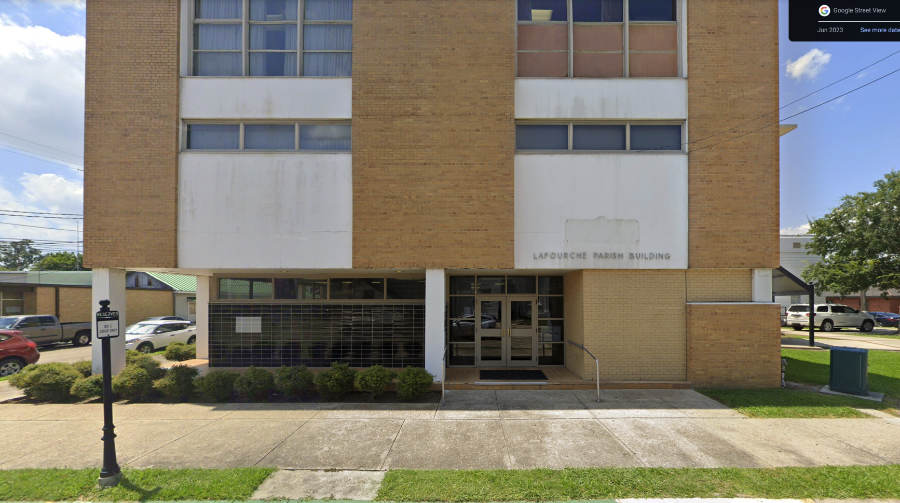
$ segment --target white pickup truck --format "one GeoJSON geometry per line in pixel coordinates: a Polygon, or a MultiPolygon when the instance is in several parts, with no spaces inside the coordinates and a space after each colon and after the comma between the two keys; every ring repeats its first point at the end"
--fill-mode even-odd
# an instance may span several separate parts
{"type": "Polygon", "coordinates": [[[20,315],[0,317],[0,329],[20,330],[24,336],[31,340],[39,346],[47,345],[60,342],[71,342],[75,347],[89,344],[91,340],[91,322],[74,322],[60,323],[57,317],[53,315],[20,315]]]}

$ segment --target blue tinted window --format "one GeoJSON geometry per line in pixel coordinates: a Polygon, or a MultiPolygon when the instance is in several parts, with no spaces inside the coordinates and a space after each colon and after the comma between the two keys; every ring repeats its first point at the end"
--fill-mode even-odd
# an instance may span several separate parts
{"type": "Polygon", "coordinates": [[[632,21],[675,21],[675,0],[631,0],[629,3],[629,19],[632,21]]]}
{"type": "Polygon", "coordinates": [[[678,125],[647,125],[643,126],[631,126],[630,133],[630,146],[631,150],[681,150],[681,127],[678,125]]]}
{"type": "Polygon", "coordinates": [[[623,0],[572,0],[573,12],[573,20],[576,22],[622,22],[623,18],[623,0]]]}
{"type": "Polygon", "coordinates": [[[303,76],[350,76],[352,69],[352,55],[348,53],[304,52],[303,61],[303,76]]]}
{"type": "Polygon", "coordinates": [[[352,0],[305,0],[305,14],[304,19],[308,21],[313,20],[352,20],[352,0]]]}
{"type": "Polygon", "coordinates": [[[242,0],[195,0],[195,17],[203,19],[240,19],[242,16],[242,8],[243,4],[242,0]]]}
{"type": "Polygon", "coordinates": [[[187,148],[198,150],[237,150],[239,147],[239,125],[207,124],[192,124],[188,126],[187,139],[187,148]]]}
{"type": "Polygon", "coordinates": [[[580,150],[625,150],[626,144],[625,125],[575,125],[573,128],[573,149],[580,150]]]}
{"type": "Polygon", "coordinates": [[[250,5],[250,19],[264,21],[293,20],[297,20],[297,8],[298,4],[296,0],[251,0],[250,5]]]}
{"type": "Polygon", "coordinates": [[[300,150],[316,150],[347,151],[351,150],[351,125],[302,125],[300,128],[300,150]]]}
{"type": "Polygon", "coordinates": [[[294,150],[294,125],[245,125],[244,139],[245,149],[260,150],[294,150]]]}
{"type": "Polygon", "coordinates": [[[568,125],[518,125],[516,128],[516,148],[519,150],[568,150],[568,125]]]}
{"type": "Polygon", "coordinates": [[[523,21],[568,21],[566,6],[566,0],[518,0],[518,20],[523,21]]]}

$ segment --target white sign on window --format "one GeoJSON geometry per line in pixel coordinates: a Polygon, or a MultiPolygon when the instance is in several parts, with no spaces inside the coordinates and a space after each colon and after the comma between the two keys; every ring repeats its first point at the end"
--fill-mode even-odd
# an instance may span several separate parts
{"type": "Polygon", "coordinates": [[[261,333],[261,317],[236,317],[235,328],[235,333],[261,333]]]}

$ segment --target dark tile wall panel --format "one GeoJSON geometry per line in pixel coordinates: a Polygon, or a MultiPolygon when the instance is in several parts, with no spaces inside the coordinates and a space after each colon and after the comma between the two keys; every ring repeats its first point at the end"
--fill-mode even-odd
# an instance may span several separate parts
{"type": "Polygon", "coordinates": [[[387,367],[424,366],[425,306],[420,304],[209,304],[209,351],[211,367],[226,367],[300,365],[315,367],[329,366],[333,362],[342,362],[354,367],[381,365],[387,367]],[[261,333],[236,333],[236,317],[261,317],[261,333]]]}

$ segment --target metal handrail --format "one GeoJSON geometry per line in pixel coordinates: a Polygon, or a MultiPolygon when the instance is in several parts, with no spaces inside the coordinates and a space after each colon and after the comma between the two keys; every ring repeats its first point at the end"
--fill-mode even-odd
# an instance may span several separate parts
{"type": "Polygon", "coordinates": [[[441,403],[443,403],[445,398],[445,393],[446,371],[446,358],[447,346],[445,345],[442,355],[442,373],[441,384],[442,388],[441,403]]]}
{"type": "Polygon", "coordinates": [[[594,359],[595,363],[595,371],[596,379],[595,377],[596,389],[596,398],[599,403],[601,401],[600,394],[599,363],[599,359],[589,350],[584,346],[580,344],[574,342],[570,340],[566,340],[565,342],[574,346],[580,349],[594,359]]]}

